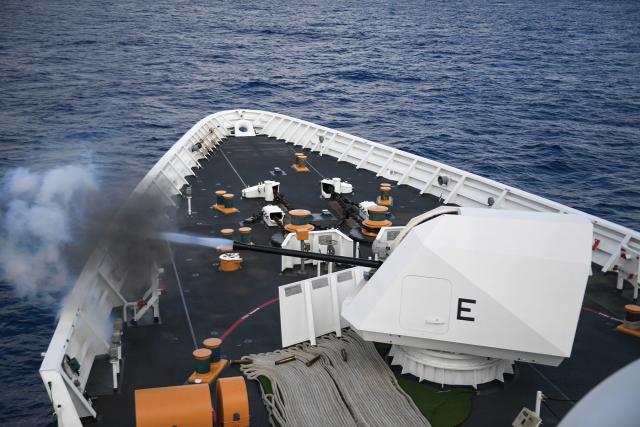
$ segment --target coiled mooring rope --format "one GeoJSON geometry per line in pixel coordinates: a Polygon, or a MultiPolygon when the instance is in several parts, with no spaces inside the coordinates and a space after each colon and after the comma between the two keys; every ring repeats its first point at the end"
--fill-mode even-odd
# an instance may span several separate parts
{"type": "Polygon", "coordinates": [[[317,338],[317,347],[304,344],[278,351],[247,356],[253,362],[240,366],[247,379],[257,380],[262,376],[271,383],[272,392],[262,389],[263,399],[273,421],[282,426],[430,426],[411,399],[399,386],[392,372],[379,355],[372,343],[363,341],[357,334],[347,330],[340,339],[333,334],[317,338]],[[274,363],[289,356],[296,356],[294,361],[278,365],[274,363]],[[319,355],[319,359],[309,367],[304,362],[309,362],[319,355]]]}

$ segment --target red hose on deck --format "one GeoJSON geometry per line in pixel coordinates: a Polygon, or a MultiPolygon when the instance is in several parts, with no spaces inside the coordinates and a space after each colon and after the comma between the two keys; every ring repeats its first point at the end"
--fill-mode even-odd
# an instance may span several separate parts
{"type": "Polygon", "coordinates": [[[617,318],[591,308],[584,306],[583,305],[582,310],[583,310],[606,318],[623,324],[623,320],[617,318]]]}
{"type": "Polygon", "coordinates": [[[247,313],[241,317],[230,326],[219,338],[224,341],[225,338],[240,324],[245,320],[255,313],[264,308],[278,301],[279,300],[278,296],[260,305],[247,313]]]}

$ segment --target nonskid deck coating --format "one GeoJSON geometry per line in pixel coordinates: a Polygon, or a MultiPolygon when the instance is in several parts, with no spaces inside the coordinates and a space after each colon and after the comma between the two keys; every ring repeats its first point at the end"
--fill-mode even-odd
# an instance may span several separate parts
{"type": "MultiPolygon", "coordinates": [[[[191,351],[209,336],[220,336],[241,317],[278,295],[277,286],[305,278],[296,271],[280,272],[280,257],[243,251],[243,270],[233,273],[217,272],[217,253],[201,248],[170,245],[171,260],[165,266],[168,294],[161,298],[161,324],[141,321],[137,326],[127,326],[121,386],[117,393],[100,396],[94,401],[99,417],[96,425],[115,426],[134,425],[134,389],[182,384],[193,370],[191,351]]],[[[263,199],[240,199],[241,189],[269,178],[281,182],[281,191],[294,207],[319,212],[323,209],[331,209],[329,203],[320,197],[320,179],[338,177],[355,185],[354,201],[375,200],[382,179],[369,172],[305,150],[311,167],[309,173],[299,174],[292,171],[293,153],[300,150],[273,138],[258,136],[245,138],[229,137],[189,180],[193,187],[193,217],[186,217],[186,203],[180,199],[176,223],[177,229],[217,236],[222,228],[239,228],[242,220],[261,210],[263,199]],[[236,194],[235,205],[240,210],[238,214],[227,216],[209,208],[215,199],[214,192],[220,189],[236,194]],[[287,173],[283,176],[274,176],[270,173],[277,166],[287,173]]],[[[617,323],[591,312],[582,311],[572,356],[556,368],[517,362],[516,376],[505,384],[482,388],[474,398],[472,414],[463,426],[509,425],[522,406],[532,407],[536,390],[542,390],[547,396],[576,401],[608,375],[640,356],[640,345],[637,339],[612,331],[617,323]]],[[[223,357],[235,359],[247,354],[272,351],[281,347],[278,305],[274,303],[266,306],[239,324],[225,338],[222,350],[223,357]]],[[[592,276],[584,304],[599,311],[621,317],[623,305],[629,302],[628,290],[623,296],[615,292],[615,279],[611,276],[592,276]]],[[[405,186],[393,188],[394,204],[394,225],[402,225],[416,215],[440,205],[438,199],[431,195],[419,195],[416,189],[405,186]]],[[[269,425],[257,382],[248,382],[252,426],[269,425]]],[[[552,425],[571,408],[571,402],[549,401],[551,409],[543,408],[544,425],[552,425]]],[[[277,230],[258,223],[252,226],[254,243],[267,244],[277,230]]],[[[97,378],[93,371],[88,385],[103,390],[107,377],[97,378]]],[[[242,375],[236,366],[225,369],[222,376],[242,375]]],[[[361,245],[363,256],[368,256],[367,248],[361,245]]],[[[310,268],[307,273],[315,276],[315,268],[310,268]]]]}

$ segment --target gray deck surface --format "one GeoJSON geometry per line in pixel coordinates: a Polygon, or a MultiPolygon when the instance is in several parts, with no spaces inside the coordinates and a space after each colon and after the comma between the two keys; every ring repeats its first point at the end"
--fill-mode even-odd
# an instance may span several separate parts
{"type": "MultiPolygon", "coordinates": [[[[193,370],[192,352],[195,340],[199,347],[204,338],[221,335],[243,315],[278,295],[277,286],[304,278],[297,272],[280,273],[280,257],[272,255],[242,252],[244,268],[240,272],[222,273],[217,270],[217,254],[209,249],[170,245],[176,272],[171,261],[165,264],[168,294],[160,300],[161,323],[156,325],[148,319],[126,327],[124,339],[124,358],[120,389],[115,394],[110,391],[110,371],[105,360],[96,360],[86,392],[94,399],[99,418],[92,425],[117,426],[134,426],[134,389],[183,384],[193,370]],[[180,288],[183,292],[187,311],[181,300],[180,288]],[[187,318],[191,320],[193,335],[187,318]]],[[[352,183],[355,189],[354,201],[375,200],[381,180],[371,172],[355,169],[352,165],[338,162],[333,158],[308,152],[311,173],[297,174],[291,168],[293,152],[300,150],[273,138],[258,136],[247,138],[228,137],[222,145],[189,180],[193,186],[193,217],[186,217],[186,203],[180,202],[176,229],[218,236],[221,228],[239,228],[242,220],[259,211],[264,202],[260,199],[240,200],[241,188],[268,179],[281,181],[281,191],[294,207],[318,212],[331,206],[319,196],[321,178],[339,177],[352,183]],[[215,200],[214,192],[221,189],[234,193],[239,214],[226,216],[208,208],[215,200]],[[284,170],[287,175],[274,177],[269,172],[276,166],[284,170]]],[[[472,414],[463,426],[508,426],[523,406],[533,407],[536,390],[541,390],[549,397],[576,401],[607,376],[640,356],[640,340],[612,330],[618,324],[592,312],[582,311],[572,357],[556,368],[518,362],[515,376],[509,378],[505,384],[492,384],[481,388],[473,400],[472,414]]],[[[224,339],[222,356],[233,359],[252,353],[270,351],[280,348],[279,306],[275,303],[257,312],[240,324],[224,339]]],[[[615,293],[615,276],[594,275],[589,282],[584,306],[621,318],[623,314],[623,305],[630,302],[630,291],[615,293]]],[[[413,188],[402,186],[393,189],[395,225],[403,225],[411,218],[438,205],[437,197],[420,194],[413,188]]],[[[251,403],[252,426],[269,425],[257,383],[247,382],[251,403]]],[[[542,411],[544,424],[551,426],[571,408],[572,402],[550,401],[542,411]]],[[[253,226],[253,242],[266,245],[277,230],[258,223],[253,226]]],[[[241,375],[237,367],[228,367],[221,376],[241,375]]],[[[364,256],[368,250],[362,246],[364,256]]]]}

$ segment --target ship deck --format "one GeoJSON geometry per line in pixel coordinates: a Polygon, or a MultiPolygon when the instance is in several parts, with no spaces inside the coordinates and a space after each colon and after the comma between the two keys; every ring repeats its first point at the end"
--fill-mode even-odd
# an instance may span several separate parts
{"type": "MultiPolygon", "coordinates": [[[[305,278],[297,271],[280,272],[280,258],[273,255],[243,252],[243,267],[239,272],[223,273],[217,270],[217,253],[210,249],[167,244],[167,261],[164,266],[167,292],[160,301],[161,323],[153,324],[150,315],[135,325],[127,325],[124,332],[123,362],[119,390],[112,392],[110,366],[107,360],[96,359],[87,387],[99,415],[92,425],[123,426],[135,424],[134,389],[183,384],[194,369],[191,352],[207,337],[225,335],[222,351],[223,358],[234,359],[253,353],[272,351],[281,347],[279,311],[277,302],[278,286],[305,278]]],[[[319,196],[319,181],[323,178],[339,177],[354,184],[355,200],[375,200],[381,179],[371,172],[306,151],[311,172],[305,174],[295,173],[291,167],[294,148],[282,141],[261,136],[243,138],[229,137],[189,180],[193,188],[193,215],[187,218],[185,201],[180,199],[175,221],[176,229],[220,237],[219,229],[241,227],[243,219],[259,212],[264,199],[240,199],[241,188],[272,178],[281,183],[281,191],[293,207],[319,212],[333,207],[319,196]],[[224,215],[208,207],[215,201],[214,192],[220,189],[236,194],[237,215],[224,215]],[[280,167],[287,175],[272,176],[273,167],[280,167]]],[[[630,291],[615,293],[615,276],[594,274],[589,282],[572,355],[557,368],[517,362],[516,373],[504,382],[481,387],[472,399],[472,413],[463,426],[509,425],[523,406],[533,407],[536,390],[552,398],[542,410],[545,425],[555,425],[576,401],[607,376],[640,356],[640,340],[614,331],[617,322],[601,314],[622,318],[624,304],[631,302],[630,291]]],[[[394,188],[393,225],[403,225],[413,216],[439,206],[439,199],[431,195],[421,195],[413,188],[401,186],[394,188]]],[[[252,426],[270,425],[257,382],[247,382],[250,398],[252,426]]],[[[268,228],[260,222],[253,225],[253,242],[268,245],[277,228],[268,228]]],[[[236,365],[224,370],[222,376],[242,375],[236,365]]],[[[367,246],[361,245],[361,256],[368,256],[367,246]]],[[[306,272],[315,276],[315,267],[306,272]]],[[[350,232],[346,224],[341,231],[350,232]]]]}

